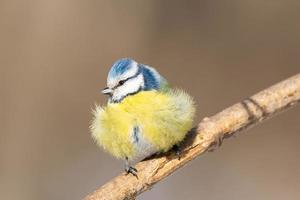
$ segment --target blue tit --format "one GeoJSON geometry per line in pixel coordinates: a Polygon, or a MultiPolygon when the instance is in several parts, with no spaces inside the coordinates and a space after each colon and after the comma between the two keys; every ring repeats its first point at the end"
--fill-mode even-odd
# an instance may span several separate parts
{"type": "Polygon", "coordinates": [[[167,82],[154,68],[137,62],[128,58],[124,58],[115,62],[112,66],[108,74],[107,81],[107,87],[101,92],[109,96],[107,105],[102,107],[97,105],[93,112],[94,117],[90,128],[92,137],[98,145],[115,157],[125,161],[125,172],[137,175],[137,170],[129,164],[139,161],[156,153],[165,152],[183,140],[187,132],[191,129],[195,112],[195,105],[193,99],[185,91],[178,89],[172,89],[167,82]]]}

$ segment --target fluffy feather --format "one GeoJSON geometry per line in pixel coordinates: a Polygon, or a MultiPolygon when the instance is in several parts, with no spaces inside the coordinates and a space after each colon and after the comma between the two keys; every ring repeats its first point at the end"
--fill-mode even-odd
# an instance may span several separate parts
{"type": "Polygon", "coordinates": [[[174,145],[183,140],[186,134],[191,128],[195,110],[194,102],[190,96],[181,90],[173,90],[171,89],[165,92],[155,91],[142,91],[134,95],[126,97],[124,100],[116,104],[109,104],[102,108],[97,105],[93,113],[94,117],[91,127],[92,136],[98,145],[103,147],[107,151],[116,157],[122,159],[127,158],[131,160],[142,159],[156,152],[163,152],[167,151],[174,145]]]}

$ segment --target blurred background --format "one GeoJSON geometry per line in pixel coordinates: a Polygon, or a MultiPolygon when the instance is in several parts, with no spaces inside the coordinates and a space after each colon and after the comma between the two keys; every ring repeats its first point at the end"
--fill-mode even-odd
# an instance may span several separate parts
{"type": "MultiPolygon", "coordinates": [[[[210,116],[223,109],[279,81],[299,72],[300,66],[300,2],[291,0],[274,0],[270,1],[248,0],[157,1],[143,1],[55,0],[51,1],[35,0],[0,0],[0,167],[0,199],[19,200],[27,200],[80,199],[123,171],[123,163],[98,149],[90,137],[89,126],[92,117],[91,110],[95,103],[106,104],[106,98],[100,94],[100,90],[105,87],[107,72],[114,61],[123,57],[130,57],[154,67],[166,77],[172,85],[185,89],[194,96],[198,105],[196,123],[206,116],[210,116]]],[[[139,199],[145,200],[156,199],[203,199],[222,200],[249,199],[295,200],[300,198],[300,124],[300,107],[298,106],[230,140],[226,140],[220,149],[213,153],[205,154],[157,185],[152,190],[141,195],[139,199]]]]}

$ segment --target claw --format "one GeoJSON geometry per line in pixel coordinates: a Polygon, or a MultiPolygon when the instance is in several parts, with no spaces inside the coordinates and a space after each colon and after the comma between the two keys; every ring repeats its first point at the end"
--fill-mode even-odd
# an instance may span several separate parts
{"type": "Polygon", "coordinates": [[[130,165],[127,157],[126,156],[125,165],[125,171],[127,174],[131,174],[137,178],[138,178],[137,173],[138,172],[137,169],[131,166],[130,165]]]}
{"type": "Polygon", "coordinates": [[[137,174],[137,169],[133,167],[130,166],[127,170],[126,168],[126,173],[128,174],[132,174],[133,176],[138,177],[137,174]]]}
{"type": "Polygon", "coordinates": [[[181,158],[181,154],[180,156],[181,152],[181,150],[179,144],[178,146],[177,144],[173,146],[173,150],[175,151],[176,155],[178,158],[179,161],[181,158]]]}

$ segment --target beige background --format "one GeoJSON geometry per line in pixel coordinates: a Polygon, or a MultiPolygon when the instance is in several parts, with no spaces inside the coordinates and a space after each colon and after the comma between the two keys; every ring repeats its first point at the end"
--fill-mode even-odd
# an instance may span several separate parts
{"type": "MultiPolygon", "coordinates": [[[[272,84],[299,72],[300,66],[300,2],[296,0],[274,0],[270,1],[248,0],[236,0],[162,1],[150,1],[54,0],[50,1],[34,0],[0,0],[0,174],[0,199],[25,200],[80,199],[119,173],[123,170],[122,162],[114,159],[97,148],[90,137],[88,128],[91,118],[91,109],[95,102],[103,104],[107,101],[100,93],[106,82],[106,76],[111,64],[117,59],[123,57],[132,57],[138,61],[155,67],[174,85],[185,89],[195,97],[198,105],[196,122],[206,116],[210,116],[224,108],[272,84]]],[[[295,200],[300,198],[300,124],[300,106],[293,109],[254,128],[234,139],[227,140],[220,150],[200,157],[140,197],[144,200],[157,199],[189,199],[236,200],[240,199],[277,200],[286,199],[295,200]]]]}

